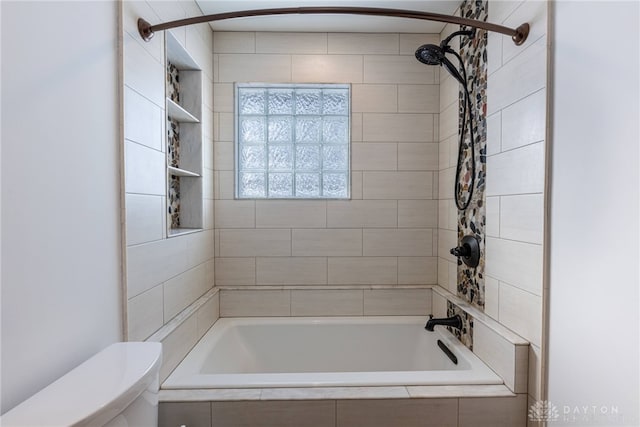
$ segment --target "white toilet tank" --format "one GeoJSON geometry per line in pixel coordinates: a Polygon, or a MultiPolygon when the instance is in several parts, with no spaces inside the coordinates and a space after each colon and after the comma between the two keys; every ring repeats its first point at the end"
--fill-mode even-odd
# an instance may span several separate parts
{"type": "Polygon", "coordinates": [[[159,370],[161,362],[162,344],[153,342],[124,342],[113,344],[91,358],[39,392],[0,417],[0,425],[4,427],[25,426],[41,427],[46,426],[107,426],[156,427],[158,411],[159,370]]]}

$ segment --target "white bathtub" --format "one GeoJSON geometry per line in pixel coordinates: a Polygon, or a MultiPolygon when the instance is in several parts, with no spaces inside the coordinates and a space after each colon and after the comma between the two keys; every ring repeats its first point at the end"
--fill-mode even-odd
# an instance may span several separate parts
{"type": "Polygon", "coordinates": [[[217,321],[162,385],[162,389],[306,387],[483,384],[503,384],[502,379],[497,375],[443,327],[436,327],[435,333],[424,330],[425,317],[393,316],[389,317],[331,317],[313,318],[309,317],[269,318],[224,318],[217,321]],[[457,356],[458,364],[454,364],[436,344],[439,339],[457,356]]]}

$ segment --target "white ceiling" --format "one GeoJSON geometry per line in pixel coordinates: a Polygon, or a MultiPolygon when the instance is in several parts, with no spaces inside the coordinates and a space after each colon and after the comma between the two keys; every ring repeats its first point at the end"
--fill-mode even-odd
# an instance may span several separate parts
{"type": "MultiPolygon", "coordinates": [[[[402,18],[380,17],[336,14],[332,15],[286,15],[239,18],[209,23],[214,31],[280,31],[303,32],[390,32],[413,33],[440,33],[444,27],[444,23],[402,18]]],[[[208,0],[195,0],[205,15],[244,10],[292,7],[337,6],[373,7],[403,9],[452,15],[457,8],[460,2],[456,0],[391,1],[337,0],[238,0],[230,1],[208,0]]]]}

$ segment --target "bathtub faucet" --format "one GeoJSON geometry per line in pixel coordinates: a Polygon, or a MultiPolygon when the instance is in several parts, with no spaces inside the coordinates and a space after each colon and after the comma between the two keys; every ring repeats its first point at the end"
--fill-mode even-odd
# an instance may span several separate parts
{"type": "Polygon", "coordinates": [[[461,329],[463,325],[462,318],[458,315],[446,318],[436,318],[434,319],[432,313],[424,328],[429,331],[434,331],[434,327],[437,325],[450,326],[456,329],[461,329]]]}

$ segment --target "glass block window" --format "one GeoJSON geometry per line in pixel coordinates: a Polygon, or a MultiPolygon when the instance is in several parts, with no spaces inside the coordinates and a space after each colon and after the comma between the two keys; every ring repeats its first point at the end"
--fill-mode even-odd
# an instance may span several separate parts
{"type": "Polygon", "coordinates": [[[350,198],[350,86],[342,84],[236,84],[236,198],[312,199],[316,198],[345,199],[350,198]]]}

